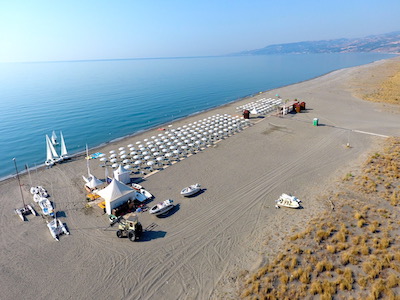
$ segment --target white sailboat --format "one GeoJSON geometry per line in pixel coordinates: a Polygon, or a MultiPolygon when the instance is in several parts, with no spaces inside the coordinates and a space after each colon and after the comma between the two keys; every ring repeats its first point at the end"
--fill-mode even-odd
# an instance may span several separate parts
{"type": "Polygon", "coordinates": [[[57,136],[54,130],[52,132],[51,139],[52,145],[58,145],[57,138],[57,136]]]}
{"type": "Polygon", "coordinates": [[[60,131],[61,145],[61,153],[60,157],[62,160],[66,160],[69,159],[68,153],[67,150],[65,143],[64,137],[63,136],[62,131],[60,131]]]}
{"type": "MultiPolygon", "coordinates": [[[[45,165],[48,166],[53,166],[56,162],[56,158],[54,157],[52,149],[54,149],[54,153],[55,151],[55,150],[47,134],[46,137],[46,158],[45,165]]],[[[58,157],[57,153],[56,156],[57,157],[58,157]]]]}

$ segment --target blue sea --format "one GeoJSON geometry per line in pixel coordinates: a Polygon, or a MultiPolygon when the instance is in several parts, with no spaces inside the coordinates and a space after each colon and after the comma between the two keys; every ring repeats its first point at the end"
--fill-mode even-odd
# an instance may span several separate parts
{"type": "Polygon", "coordinates": [[[313,78],[338,69],[365,64],[378,60],[393,57],[393,55],[365,54],[320,54],[214,57],[118,60],[27,63],[0,63],[0,178],[5,178],[16,171],[12,160],[15,156],[20,172],[26,165],[33,167],[43,164],[46,157],[45,135],[62,130],[70,154],[84,151],[86,143],[91,148],[110,141],[170,122],[183,117],[231,102],[249,95],[313,78]]]}

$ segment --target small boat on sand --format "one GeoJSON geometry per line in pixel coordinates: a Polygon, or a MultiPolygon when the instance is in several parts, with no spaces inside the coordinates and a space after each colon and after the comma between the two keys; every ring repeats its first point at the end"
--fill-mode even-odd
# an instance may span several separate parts
{"type": "Polygon", "coordinates": [[[140,202],[143,202],[147,200],[147,197],[143,194],[139,192],[141,191],[136,191],[135,198],[137,200],[140,202]]]}
{"type": "Polygon", "coordinates": [[[41,199],[38,203],[42,210],[44,215],[53,216],[54,216],[54,209],[50,201],[46,198],[41,198],[41,199]]]}
{"type": "Polygon", "coordinates": [[[142,188],[139,192],[145,196],[147,200],[148,199],[149,200],[153,198],[153,195],[149,192],[146,190],[142,188]]]}
{"type": "Polygon", "coordinates": [[[280,199],[276,200],[275,201],[277,206],[280,206],[292,208],[299,208],[300,206],[300,202],[301,202],[297,197],[288,195],[284,193],[278,198],[280,199]]]}
{"type": "Polygon", "coordinates": [[[140,185],[135,183],[132,183],[132,188],[136,190],[139,190],[144,188],[140,185]]]}
{"type": "Polygon", "coordinates": [[[47,223],[47,227],[48,227],[50,232],[52,236],[55,240],[59,241],[59,235],[64,234],[65,234],[69,235],[69,231],[67,230],[65,226],[59,219],[55,218],[53,220],[47,223]]]}
{"type": "Polygon", "coordinates": [[[185,196],[186,197],[191,196],[199,192],[201,188],[200,184],[196,183],[197,184],[191,185],[181,190],[181,195],[185,196]]]}
{"type": "Polygon", "coordinates": [[[174,207],[173,200],[169,199],[167,200],[166,200],[157,204],[150,208],[149,213],[153,215],[161,215],[167,212],[173,208],[174,207]]]}

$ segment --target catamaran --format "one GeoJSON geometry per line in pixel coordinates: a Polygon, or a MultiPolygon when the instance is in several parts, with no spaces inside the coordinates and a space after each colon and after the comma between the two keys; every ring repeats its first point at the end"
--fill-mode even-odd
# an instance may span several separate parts
{"type": "Polygon", "coordinates": [[[47,222],[47,226],[53,238],[57,241],[59,241],[59,237],[62,233],[63,234],[69,235],[69,232],[61,220],[57,219],[57,217],[54,218],[54,219],[49,222],[47,222]]]}

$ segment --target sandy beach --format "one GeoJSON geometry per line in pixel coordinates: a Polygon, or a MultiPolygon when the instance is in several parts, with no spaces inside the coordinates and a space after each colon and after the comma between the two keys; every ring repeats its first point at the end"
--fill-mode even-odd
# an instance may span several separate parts
{"type": "MultiPolygon", "coordinates": [[[[17,299],[24,296],[35,299],[93,299],[219,299],[231,297],[235,294],[236,279],[243,270],[254,270],[279,251],[288,235],[301,228],[310,219],[326,209],[329,203],[320,200],[322,195],[332,192],[334,182],[349,169],[355,166],[387,136],[400,136],[399,110],[387,105],[363,101],[354,96],[351,84],[360,74],[364,76],[387,61],[379,61],[368,65],[335,71],[315,79],[266,92],[174,123],[172,129],[217,114],[239,115],[236,109],[239,105],[278,94],[284,99],[298,99],[306,102],[307,111],[282,117],[270,115],[263,117],[251,116],[252,126],[161,171],[146,178],[140,183],[156,197],[149,205],[171,198],[177,203],[173,214],[161,219],[142,212],[138,217],[146,230],[141,241],[133,243],[126,239],[118,239],[115,234],[116,228],[110,227],[107,217],[99,207],[86,208],[86,193],[83,187],[82,175],[87,175],[86,160],[80,158],[46,169],[42,169],[20,177],[26,202],[33,202],[29,189],[31,185],[41,185],[47,188],[56,207],[57,215],[68,227],[71,234],[60,238],[59,243],[52,239],[43,218],[30,216],[23,223],[12,211],[22,204],[17,180],[13,178],[0,183],[1,216],[0,221],[0,276],[2,299],[17,299]],[[299,210],[275,209],[275,201],[283,192],[293,194],[302,199],[304,208],[299,210]],[[179,193],[181,189],[198,181],[205,190],[194,198],[183,198],[179,193]],[[313,126],[313,118],[318,118],[321,126],[313,126]]],[[[160,133],[154,130],[107,145],[96,150],[105,153],[160,133]]],[[[90,160],[90,169],[95,176],[104,180],[104,170],[98,160],[90,160]]]]}

